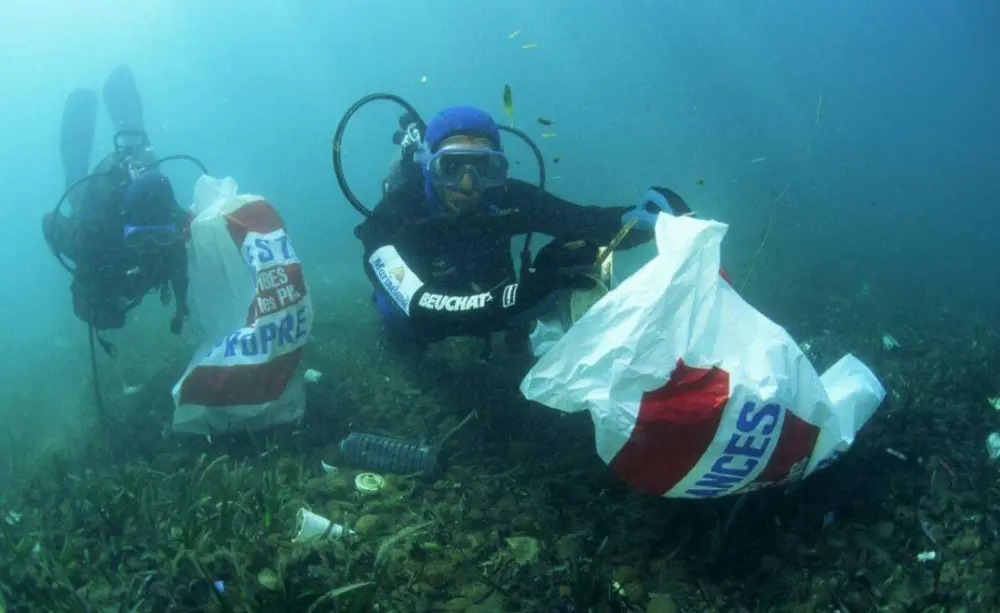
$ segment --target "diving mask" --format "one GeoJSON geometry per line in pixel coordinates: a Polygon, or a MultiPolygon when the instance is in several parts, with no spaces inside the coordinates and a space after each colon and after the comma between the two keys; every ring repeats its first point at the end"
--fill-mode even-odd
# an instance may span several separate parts
{"type": "Polygon", "coordinates": [[[485,189],[503,186],[506,181],[509,164],[504,152],[484,147],[446,146],[428,157],[425,164],[430,182],[435,186],[452,189],[459,187],[467,173],[471,178],[473,189],[485,189]]]}

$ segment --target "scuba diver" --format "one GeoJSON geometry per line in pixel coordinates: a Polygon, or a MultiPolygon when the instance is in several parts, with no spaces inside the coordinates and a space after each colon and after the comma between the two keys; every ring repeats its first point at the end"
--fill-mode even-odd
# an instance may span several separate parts
{"type": "Polygon", "coordinates": [[[471,106],[446,107],[424,125],[412,107],[393,95],[376,94],[360,101],[344,117],[334,143],[334,167],[341,187],[353,205],[369,217],[354,230],[364,247],[364,268],[375,289],[373,300],[392,339],[413,342],[420,348],[451,336],[485,336],[505,329],[507,344],[514,352],[526,347],[530,323],[551,308],[564,292],[593,289],[595,281],[591,273],[601,245],[618,238],[624,250],[650,241],[658,212],[687,210],[683,200],[669,189],[653,188],[638,206],[580,206],[544,191],[544,164],[536,145],[518,129],[499,126],[487,112],[471,106]],[[383,198],[371,212],[363,209],[346,186],[340,167],[340,141],[346,121],[363,103],[375,98],[391,99],[408,109],[393,140],[404,152],[383,184],[383,198]],[[540,186],[508,177],[509,161],[501,142],[501,129],[521,137],[533,149],[540,166],[540,186]],[[509,249],[512,237],[526,234],[519,279],[509,249]],[[554,237],[531,261],[530,236],[534,231],[554,237]]]}
{"type": "Polygon", "coordinates": [[[117,66],[104,83],[103,99],[115,130],[114,149],[101,160],[92,174],[88,174],[98,104],[96,92],[83,87],[73,91],[66,100],[62,119],[61,151],[67,189],[55,210],[46,214],[42,222],[44,239],[62,264],[73,274],[71,288],[75,315],[95,330],[124,328],[126,312],[139,305],[146,294],[157,291],[164,306],[173,299],[176,307],[168,329],[178,335],[188,314],[188,266],[185,240],[190,215],[179,206],[169,179],[156,168],[163,161],[174,158],[188,158],[204,169],[200,163],[186,155],[157,159],[145,134],[141,99],[128,65],[117,66]],[[66,216],[59,209],[67,200],[72,208],[66,216]]]}

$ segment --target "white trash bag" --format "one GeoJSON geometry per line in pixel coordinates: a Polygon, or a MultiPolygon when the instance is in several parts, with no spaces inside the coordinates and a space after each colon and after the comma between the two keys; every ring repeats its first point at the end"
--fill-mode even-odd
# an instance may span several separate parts
{"type": "Polygon", "coordinates": [[[195,186],[190,239],[188,246],[190,287],[189,303],[203,333],[202,343],[173,391],[175,406],[173,431],[205,435],[262,430],[302,419],[305,409],[305,392],[300,364],[302,351],[311,331],[314,315],[302,268],[279,214],[262,196],[239,194],[235,180],[202,176],[195,186]]]}
{"type": "Polygon", "coordinates": [[[885,391],[870,369],[848,353],[820,377],[794,340],[781,328],[745,302],[720,274],[720,245],[728,226],[718,222],[660,214],[656,227],[657,257],[601,299],[543,354],[521,383],[521,392],[529,399],[565,412],[589,411],[595,425],[597,452],[618,476],[636,490],[665,497],[702,498],[738,494],[807,477],[845,451],[885,397],[885,391]]]}

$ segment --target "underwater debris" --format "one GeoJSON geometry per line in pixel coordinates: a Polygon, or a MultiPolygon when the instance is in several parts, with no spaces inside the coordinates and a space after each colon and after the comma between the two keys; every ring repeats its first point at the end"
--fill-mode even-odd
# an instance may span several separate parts
{"type": "Polygon", "coordinates": [[[987,437],[986,448],[991,461],[995,461],[1000,459],[1000,432],[994,432],[987,437]]]}
{"type": "Polygon", "coordinates": [[[280,589],[280,581],[276,572],[269,568],[262,568],[257,575],[257,580],[259,584],[269,590],[276,590],[280,589]]]}
{"type": "Polygon", "coordinates": [[[885,449],[886,453],[902,461],[907,461],[910,459],[906,455],[899,451],[890,447],[885,449]]]}
{"type": "Polygon", "coordinates": [[[541,548],[539,541],[535,538],[524,536],[507,537],[506,542],[512,551],[516,562],[522,566],[536,562],[540,552],[541,548]]]}
{"type": "Polygon", "coordinates": [[[345,536],[354,536],[354,531],[350,530],[339,524],[332,522],[327,518],[312,512],[304,508],[300,508],[296,517],[296,534],[291,541],[295,543],[303,543],[315,540],[332,538],[337,539],[345,536]]]}
{"type": "Polygon", "coordinates": [[[428,476],[435,475],[439,469],[437,446],[431,446],[401,439],[366,433],[352,432],[340,442],[339,449],[352,468],[368,469],[397,474],[423,473],[428,476]]]}
{"type": "Polygon", "coordinates": [[[358,474],[355,478],[355,486],[357,491],[364,495],[369,495],[377,493],[385,487],[385,481],[383,477],[374,473],[366,472],[358,474]]]}
{"type": "Polygon", "coordinates": [[[352,432],[339,443],[339,449],[352,468],[365,469],[398,474],[407,474],[420,473],[428,477],[436,476],[441,468],[439,460],[441,448],[456,432],[467,424],[477,414],[473,411],[448,432],[433,446],[393,437],[361,432],[352,432]]]}
{"type": "Polygon", "coordinates": [[[304,374],[304,382],[312,384],[318,383],[323,376],[323,373],[317,370],[313,369],[307,369],[304,374]]]}
{"type": "Polygon", "coordinates": [[[885,351],[891,351],[901,347],[898,341],[890,335],[886,334],[882,336],[882,346],[885,351]]]}

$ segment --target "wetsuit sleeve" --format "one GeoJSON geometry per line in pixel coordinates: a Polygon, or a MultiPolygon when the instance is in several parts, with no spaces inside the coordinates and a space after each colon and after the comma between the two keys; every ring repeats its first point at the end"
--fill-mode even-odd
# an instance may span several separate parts
{"type": "Polygon", "coordinates": [[[376,290],[384,293],[405,318],[416,338],[430,343],[450,336],[479,335],[498,330],[518,321],[539,302],[531,288],[522,288],[516,283],[499,286],[483,292],[462,294],[444,291],[426,283],[405,260],[394,245],[387,244],[365,254],[365,270],[376,290]]]}
{"type": "MultiPolygon", "coordinates": [[[[606,244],[616,236],[623,226],[622,216],[634,207],[628,206],[613,207],[580,205],[558,197],[546,191],[539,202],[537,186],[516,180],[509,180],[505,197],[506,206],[520,209],[519,222],[519,232],[535,232],[551,236],[589,240],[599,244],[606,244]]],[[[647,242],[653,238],[653,233],[633,228],[617,248],[627,249],[647,242]]]]}
{"type": "Polygon", "coordinates": [[[538,306],[550,289],[541,283],[524,285],[513,284],[503,285],[479,292],[459,294],[435,287],[417,274],[419,267],[408,241],[401,236],[393,215],[382,213],[392,203],[383,201],[375,210],[375,214],[355,230],[364,247],[364,269],[375,290],[388,298],[392,308],[411,330],[415,338],[424,342],[432,342],[451,336],[479,335],[498,330],[531,316],[532,309],[538,306]]]}

